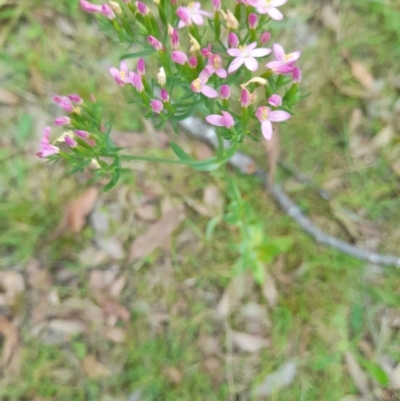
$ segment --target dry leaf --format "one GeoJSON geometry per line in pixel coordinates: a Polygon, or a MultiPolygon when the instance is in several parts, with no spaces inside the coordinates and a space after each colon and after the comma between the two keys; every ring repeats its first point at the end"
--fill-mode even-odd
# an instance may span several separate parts
{"type": "Polygon", "coordinates": [[[177,368],[173,367],[168,367],[164,369],[164,372],[168,380],[171,384],[178,385],[182,380],[182,374],[177,368]]]}
{"type": "Polygon", "coordinates": [[[242,351],[251,353],[260,351],[263,348],[269,347],[271,343],[270,340],[262,337],[240,332],[232,332],[232,339],[233,345],[242,351]]]}
{"type": "Polygon", "coordinates": [[[358,130],[358,129],[361,125],[363,116],[362,110],[359,108],[357,108],[352,111],[352,112],[349,123],[349,135],[351,136],[356,134],[358,130]]]}
{"type": "Polygon", "coordinates": [[[156,219],[157,217],[157,208],[155,205],[151,204],[145,204],[145,205],[138,207],[135,211],[135,213],[140,219],[148,221],[152,221],[156,219]]]}
{"type": "Polygon", "coordinates": [[[398,390],[400,389],[400,364],[398,364],[394,369],[391,374],[390,377],[391,386],[393,389],[398,390]]]}
{"type": "Polygon", "coordinates": [[[394,130],[392,126],[388,125],[382,129],[379,133],[375,135],[371,142],[371,146],[376,149],[378,150],[388,146],[394,137],[394,130]]]}
{"type": "Polygon", "coordinates": [[[266,397],[270,395],[275,391],[288,386],[292,383],[296,375],[297,371],[297,366],[296,362],[292,361],[285,364],[276,371],[266,376],[264,382],[257,387],[254,392],[257,397],[266,397]]]}
{"type": "Polygon", "coordinates": [[[104,252],[111,258],[117,260],[123,259],[125,255],[125,252],[121,243],[117,237],[113,236],[111,237],[98,237],[96,238],[96,242],[100,249],[104,252]]]}
{"type": "Polygon", "coordinates": [[[121,275],[118,279],[113,282],[109,289],[109,291],[110,295],[116,298],[120,296],[126,284],[126,277],[123,275],[121,275]]]}
{"type": "Polygon", "coordinates": [[[126,340],[127,335],[125,330],[121,328],[117,327],[110,327],[104,329],[103,334],[105,338],[115,343],[124,343],[126,340]]]}
{"type": "Polygon", "coordinates": [[[62,334],[69,335],[77,334],[85,332],[86,328],[86,326],[82,321],[78,320],[71,320],[53,319],[48,323],[48,327],[52,330],[56,332],[58,332],[62,334]]]}
{"type": "Polygon", "coordinates": [[[216,386],[218,386],[222,384],[224,380],[224,372],[220,362],[218,358],[213,357],[209,357],[202,362],[202,365],[212,378],[213,382],[216,386]]]}
{"type": "Polygon", "coordinates": [[[273,183],[280,154],[280,140],[279,131],[276,125],[274,127],[274,132],[271,140],[267,141],[263,141],[263,142],[267,156],[268,162],[268,178],[271,184],[273,183]]]}
{"type": "Polygon", "coordinates": [[[19,370],[20,366],[20,351],[19,336],[17,328],[14,324],[4,317],[5,316],[0,315],[0,332],[4,337],[3,349],[1,358],[0,363],[1,368],[5,370],[8,373],[15,372],[19,370]]]}
{"type": "Polygon", "coordinates": [[[349,53],[346,49],[343,53],[343,55],[347,62],[349,63],[352,75],[366,90],[371,90],[374,84],[374,78],[365,65],[361,61],[355,60],[351,58],[349,53]]]}
{"type": "Polygon", "coordinates": [[[340,41],[341,33],[340,18],[338,13],[333,7],[331,4],[325,4],[322,8],[320,12],[320,18],[323,23],[325,27],[331,30],[336,33],[336,39],[340,41]]]}
{"type": "Polygon", "coordinates": [[[203,194],[203,202],[209,211],[210,216],[213,217],[222,213],[224,205],[224,200],[220,191],[219,188],[213,185],[209,185],[211,186],[206,187],[203,194]]]}
{"type": "Polygon", "coordinates": [[[262,289],[262,292],[270,307],[272,308],[276,307],[278,300],[278,293],[275,280],[273,276],[266,272],[265,282],[262,289]]]}
{"type": "Polygon", "coordinates": [[[111,326],[115,325],[119,319],[123,321],[129,321],[130,317],[130,313],[125,307],[121,305],[112,297],[102,293],[96,292],[94,296],[96,300],[102,308],[104,313],[108,318],[107,322],[111,326]]]}
{"type": "Polygon", "coordinates": [[[226,289],[217,307],[217,312],[221,317],[225,318],[229,315],[231,311],[235,309],[240,303],[245,294],[252,291],[253,281],[250,275],[242,274],[237,276],[232,279],[229,285],[226,289]]]}
{"type": "Polygon", "coordinates": [[[109,289],[116,279],[118,274],[118,269],[112,269],[105,270],[94,270],[90,272],[89,277],[89,289],[97,291],[95,290],[101,291],[109,289]]]}
{"type": "Polygon", "coordinates": [[[85,225],[86,221],[86,217],[89,215],[93,208],[98,197],[99,192],[97,188],[91,187],[86,191],[78,198],[72,202],[66,207],[65,214],[65,221],[67,226],[72,232],[77,233],[81,231],[85,225]]]}
{"type": "Polygon", "coordinates": [[[11,92],[7,90],[3,89],[0,88],[0,104],[4,104],[10,106],[14,106],[18,104],[19,103],[19,99],[18,96],[11,92]]]}
{"type": "Polygon", "coordinates": [[[201,336],[198,341],[199,348],[200,348],[204,356],[209,357],[209,356],[220,355],[221,352],[218,338],[217,337],[205,336],[201,336]]]}
{"type": "Polygon", "coordinates": [[[348,371],[353,380],[354,384],[359,391],[363,395],[368,395],[371,391],[370,385],[368,379],[368,378],[364,372],[359,365],[355,357],[351,353],[347,351],[344,355],[348,371]]]}
{"type": "Polygon", "coordinates": [[[185,213],[183,207],[178,209],[173,209],[167,212],[161,219],[161,220],[151,226],[146,233],[136,238],[131,246],[129,259],[130,263],[136,259],[145,257],[164,243],[164,242],[173,232],[185,218],[185,213]]]}
{"type": "Polygon", "coordinates": [[[111,374],[110,370],[105,366],[96,360],[95,356],[91,355],[87,355],[82,361],[82,367],[85,372],[88,376],[89,378],[93,379],[110,376],[111,374]]]}
{"type": "Polygon", "coordinates": [[[1,291],[0,296],[0,306],[10,306],[14,305],[16,301],[18,296],[23,292],[25,288],[23,276],[20,273],[12,271],[4,271],[0,273],[0,287],[1,291]]]}

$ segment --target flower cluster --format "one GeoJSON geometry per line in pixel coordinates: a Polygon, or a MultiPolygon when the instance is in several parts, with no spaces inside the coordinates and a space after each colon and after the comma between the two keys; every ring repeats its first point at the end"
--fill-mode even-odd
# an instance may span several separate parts
{"type": "MultiPolygon", "coordinates": [[[[220,0],[212,0],[212,10],[203,9],[200,1],[178,7],[175,0],[155,0],[151,2],[124,0],[98,4],[84,0],[80,0],[81,7],[86,12],[99,15],[107,25],[109,34],[121,42],[133,43],[136,53],[126,56],[117,67],[110,67],[109,71],[116,84],[122,87],[131,101],[141,106],[145,112],[145,116],[154,119],[156,126],[169,122],[176,131],[178,122],[194,114],[203,115],[206,121],[216,127],[217,134],[236,146],[247,137],[257,140],[262,136],[269,141],[273,134],[273,123],[286,121],[291,117],[292,109],[300,97],[299,83],[301,79],[301,71],[296,63],[300,56],[298,51],[287,53],[279,43],[269,44],[272,34],[268,29],[268,24],[271,19],[279,21],[285,18],[279,8],[288,0],[237,0],[234,9],[225,8],[220,0]],[[134,64],[128,59],[137,57],[138,61],[134,64]],[[157,71],[152,70],[154,65],[158,65],[157,71]],[[146,58],[153,59],[148,64],[146,58]]],[[[78,97],[54,97],[55,102],[73,116],[79,115],[80,101],[78,97]]],[[[39,154],[43,157],[60,153],[55,145],[51,145],[46,131],[39,154]]],[[[76,136],[81,141],[90,138],[90,134],[85,138],[78,133],[79,129],[62,137],[71,148],[80,148],[76,136]]],[[[57,125],[71,124],[71,117],[64,117],[56,120],[57,125]]]]}

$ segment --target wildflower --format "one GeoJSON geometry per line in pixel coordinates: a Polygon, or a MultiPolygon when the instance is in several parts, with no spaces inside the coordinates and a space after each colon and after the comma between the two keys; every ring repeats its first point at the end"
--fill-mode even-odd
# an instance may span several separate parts
{"type": "Polygon", "coordinates": [[[260,42],[261,44],[265,44],[269,41],[271,37],[271,33],[269,32],[264,32],[260,37],[260,42]]]}
{"type": "Polygon", "coordinates": [[[153,46],[155,50],[160,51],[163,49],[163,45],[162,44],[159,40],[154,37],[150,35],[148,38],[148,42],[153,46]]]}
{"type": "Polygon", "coordinates": [[[164,107],[162,102],[161,101],[157,99],[153,99],[150,103],[152,109],[154,113],[160,114],[164,107]]]}
{"type": "Polygon", "coordinates": [[[189,63],[188,61],[190,67],[194,69],[197,67],[198,63],[197,57],[193,56],[192,55],[189,59],[189,63]]]}
{"type": "Polygon", "coordinates": [[[240,99],[241,107],[246,108],[250,106],[251,102],[251,96],[249,90],[243,86],[240,99]]]}
{"type": "Polygon", "coordinates": [[[82,130],[77,130],[76,129],[75,134],[81,138],[89,138],[90,135],[89,132],[82,130]]]}
{"type": "Polygon", "coordinates": [[[218,92],[214,89],[211,87],[206,85],[207,82],[210,76],[209,70],[205,69],[200,73],[200,74],[198,78],[193,81],[190,86],[192,91],[196,93],[201,93],[205,96],[211,98],[215,98],[218,96],[218,92]]]}
{"type": "Polygon", "coordinates": [[[201,50],[201,54],[206,57],[208,58],[212,53],[212,44],[209,43],[207,47],[202,49],[201,50]]]}
{"type": "Polygon", "coordinates": [[[130,72],[129,77],[129,81],[134,87],[138,92],[142,92],[144,89],[143,81],[142,80],[142,76],[137,73],[133,72],[130,72]]]}
{"type": "Polygon", "coordinates": [[[107,18],[111,20],[115,19],[116,17],[116,16],[112,8],[108,5],[107,4],[103,4],[101,7],[101,13],[107,18]]]}
{"type": "Polygon", "coordinates": [[[93,4],[88,1],[84,0],[80,0],[80,4],[82,8],[85,12],[92,13],[101,13],[102,11],[102,6],[93,4]]]}
{"type": "Polygon", "coordinates": [[[198,53],[201,49],[201,47],[197,40],[190,34],[189,35],[189,40],[192,46],[191,46],[190,50],[189,50],[191,54],[193,54],[198,53]]]}
{"type": "Polygon", "coordinates": [[[163,67],[162,66],[159,70],[159,73],[157,75],[158,84],[161,86],[164,86],[166,83],[166,76],[165,71],[163,67]]]}
{"type": "Polygon", "coordinates": [[[51,127],[46,127],[43,133],[40,145],[40,149],[36,154],[38,157],[43,158],[59,153],[59,147],[55,146],[50,143],[50,139],[51,127]]]}
{"type": "Polygon", "coordinates": [[[274,94],[268,98],[268,103],[273,106],[276,107],[278,107],[282,105],[282,98],[281,96],[277,94],[274,94]]]}
{"type": "Polygon", "coordinates": [[[178,29],[192,24],[192,22],[197,25],[203,25],[204,21],[203,15],[211,18],[212,14],[208,12],[201,9],[201,2],[190,3],[187,7],[178,7],[177,14],[180,19],[178,26],[178,29]]]}
{"type": "Polygon", "coordinates": [[[281,6],[287,2],[287,0],[248,0],[248,3],[252,6],[256,7],[257,11],[261,14],[268,14],[272,19],[277,20],[281,20],[284,18],[282,13],[276,8],[280,6],[281,6]]]}
{"type": "Polygon", "coordinates": [[[229,86],[225,84],[221,86],[220,91],[220,95],[222,99],[227,100],[228,100],[231,94],[231,91],[229,86]]]}
{"type": "Polygon", "coordinates": [[[209,115],[205,117],[206,121],[210,124],[215,126],[224,127],[229,129],[235,125],[235,122],[232,116],[229,112],[225,111],[221,111],[222,115],[209,115]]]}
{"type": "Polygon", "coordinates": [[[294,83],[298,83],[301,82],[302,76],[302,72],[300,68],[296,67],[294,67],[292,71],[292,78],[294,83]]]}
{"type": "Polygon", "coordinates": [[[268,63],[267,62],[266,66],[276,73],[280,74],[291,73],[294,67],[294,62],[300,57],[301,53],[300,51],[296,51],[292,53],[286,54],[282,46],[276,43],[273,46],[273,50],[276,60],[268,63]]]}
{"type": "Polygon", "coordinates": [[[175,50],[179,49],[180,45],[179,36],[177,30],[170,25],[168,25],[168,34],[170,37],[172,48],[175,50]]]}
{"type": "Polygon", "coordinates": [[[83,99],[77,94],[71,94],[69,95],[68,96],[69,100],[71,100],[71,101],[80,105],[83,103],[83,99]]]}
{"type": "Polygon", "coordinates": [[[149,14],[150,10],[149,9],[143,2],[139,1],[138,1],[135,3],[139,13],[144,16],[148,14],[149,14]]]}
{"type": "Polygon", "coordinates": [[[78,145],[75,139],[74,138],[74,133],[71,131],[66,131],[68,132],[64,132],[60,137],[55,140],[58,142],[65,142],[65,143],[72,148],[76,147],[78,145]]]}
{"type": "Polygon", "coordinates": [[[222,10],[221,9],[221,13],[226,22],[226,26],[228,29],[235,30],[239,27],[239,22],[230,10],[227,10],[226,13],[222,10]]]}
{"type": "Polygon", "coordinates": [[[221,0],[212,0],[213,7],[215,12],[219,11],[221,8],[221,0]]]}
{"type": "Polygon", "coordinates": [[[171,57],[174,62],[178,64],[184,65],[188,60],[188,59],[187,55],[183,52],[178,50],[174,50],[171,54],[171,57]]]}
{"type": "Polygon", "coordinates": [[[55,125],[60,125],[58,126],[65,125],[69,125],[71,121],[72,120],[68,117],[64,116],[62,117],[56,118],[55,121],[55,125]]]}
{"type": "Polygon", "coordinates": [[[209,74],[214,74],[214,73],[221,78],[225,78],[227,77],[227,73],[225,69],[221,67],[222,63],[222,60],[220,56],[216,54],[211,54],[208,59],[207,70],[211,73],[209,74]]]}
{"type": "Polygon", "coordinates": [[[118,2],[114,1],[109,1],[109,4],[112,9],[115,13],[116,14],[120,15],[122,14],[122,10],[121,7],[118,2]]]}
{"type": "Polygon", "coordinates": [[[163,102],[169,102],[170,98],[168,93],[166,89],[164,88],[162,88],[161,91],[161,98],[163,102]]]}
{"type": "Polygon", "coordinates": [[[233,48],[237,48],[239,45],[239,41],[238,37],[235,33],[231,32],[228,36],[228,40],[229,46],[233,48]]]}
{"type": "Polygon", "coordinates": [[[138,74],[142,76],[145,75],[145,62],[143,58],[140,58],[138,61],[137,66],[137,70],[138,74]]]}
{"type": "Polygon", "coordinates": [[[267,55],[271,53],[271,49],[265,48],[256,48],[257,44],[258,43],[254,42],[249,45],[239,46],[239,48],[231,48],[226,51],[231,56],[235,58],[230,65],[227,72],[231,73],[235,71],[240,68],[244,64],[251,71],[256,71],[258,68],[258,63],[255,57],[262,57],[267,55]]]}
{"type": "Polygon", "coordinates": [[[268,140],[272,139],[273,131],[272,122],[280,122],[288,120],[292,116],[288,112],[279,110],[272,111],[269,107],[265,106],[260,106],[256,111],[255,115],[261,124],[262,133],[265,139],[268,140]]]}
{"type": "Polygon", "coordinates": [[[71,113],[73,111],[73,107],[74,107],[71,101],[68,97],[62,96],[54,96],[53,99],[54,102],[58,105],[62,107],[67,113],[71,113]]]}
{"type": "Polygon", "coordinates": [[[129,77],[129,70],[126,61],[121,61],[119,71],[116,67],[111,67],[110,66],[109,71],[111,75],[114,79],[118,85],[122,86],[130,82],[129,77]]]}

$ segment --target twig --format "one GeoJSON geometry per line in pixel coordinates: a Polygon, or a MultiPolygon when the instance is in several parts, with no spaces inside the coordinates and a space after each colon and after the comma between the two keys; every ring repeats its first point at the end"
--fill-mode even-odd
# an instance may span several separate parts
{"type": "MultiPolygon", "coordinates": [[[[256,174],[261,180],[264,186],[268,192],[285,212],[307,233],[318,243],[335,249],[343,253],[359,259],[375,264],[400,267],[400,256],[380,254],[371,252],[350,244],[342,240],[332,236],[319,229],[309,218],[305,216],[301,210],[287,195],[279,184],[269,183],[266,172],[259,168],[250,157],[238,151],[230,160],[230,164],[237,168],[241,172],[247,174],[256,174]]],[[[181,126],[192,136],[200,140],[205,141],[216,147],[217,142],[215,130],[211,127],[195,117],[191,117],[181,122],[181,126]]]]}

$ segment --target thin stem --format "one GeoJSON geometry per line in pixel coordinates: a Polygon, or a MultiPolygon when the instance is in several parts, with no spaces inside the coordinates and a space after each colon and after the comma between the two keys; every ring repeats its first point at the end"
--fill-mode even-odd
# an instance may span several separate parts
{"type": "Polygon", "coordinates": [[[134,160],[139,161],[154,162],[158,163],[179,164],[184,165],[191,164],[184,161],[178,160],[169,159],[154,157],[143,156],[125,155],[120,155],[121,159],[124,160],[134,160]]]}

